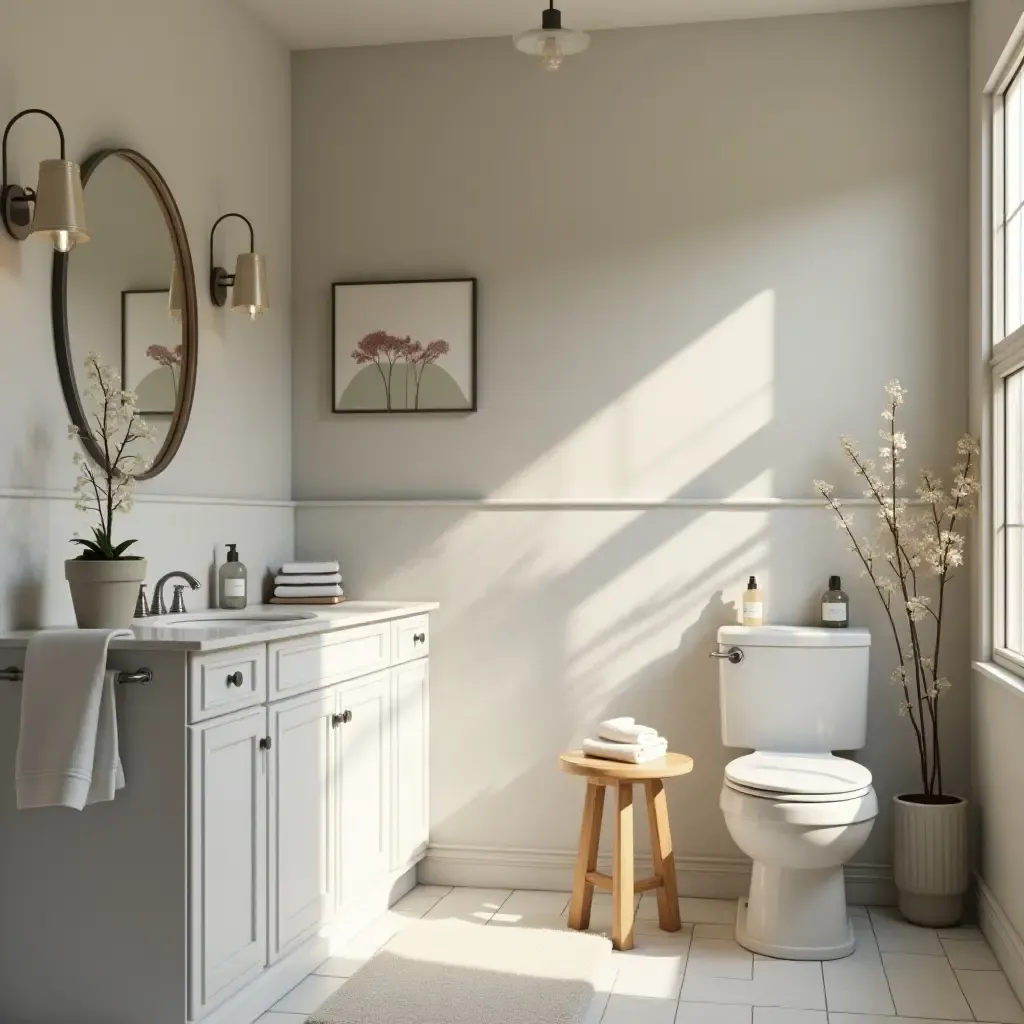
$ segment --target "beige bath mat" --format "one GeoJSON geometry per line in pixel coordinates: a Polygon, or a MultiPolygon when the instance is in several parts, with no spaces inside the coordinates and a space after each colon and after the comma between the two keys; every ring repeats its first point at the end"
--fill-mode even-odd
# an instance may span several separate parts
{"type": "Polygon", "coordinates": [[[416,921],[400,932],[308,1019],[307,1024],[581,1024],[592,999],[595,979],[610,952],[610,941],[600,936],[577,932],[479,925],[456,920],[416,921]]]}

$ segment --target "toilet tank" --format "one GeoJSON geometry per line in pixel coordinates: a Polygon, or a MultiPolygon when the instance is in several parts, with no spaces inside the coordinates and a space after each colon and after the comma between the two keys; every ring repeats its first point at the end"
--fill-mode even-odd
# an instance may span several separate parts
{"type": "Polygon", "coordinates": [[[770,751],[804,753],[861,749],[865,743],[868,695],[870,635],[867,629],[770,626],[761,627],[723,626],[718,632],[719,655],[735,648],[742,652],[742,661],[718,660],[723,743],[727,746],[770,751]]]}

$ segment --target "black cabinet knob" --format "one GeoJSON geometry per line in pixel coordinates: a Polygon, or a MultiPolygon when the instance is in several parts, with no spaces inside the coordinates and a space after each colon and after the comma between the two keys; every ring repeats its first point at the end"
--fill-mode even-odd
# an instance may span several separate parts
{"type": "Polygon", "coordinates": [[[260,749],[266,751],[271,749],[272,745],[272,741],[271,737],[267,736],[260,739],[259,744],[260,749]]]}
{"type": "Polygon", "coordinates": [[[336,713],[332,715],[331,721],[333,727],[337,727],[345,721],[345,718],[343,714],[336,713]]]}
{"type": "Polygon", "coordinates": [[[236,687],[242,687],[244,679],[243,674],[240,670],[232,673],[227,676],[227,683],[229,686],[233,685],[236,687]]]}
{"type": "Polygon", "coordinates": [[[353,713],[350,709],[346,709],[342,716],[342,721],[347,724],[352,721],[353,717],[353,713]]]}
{"type": "Polygon", "coordinates": [[[413,635],[413,640],[414,644],[419,643],[426,643],[426,633],[418,633],[413,635]]]}

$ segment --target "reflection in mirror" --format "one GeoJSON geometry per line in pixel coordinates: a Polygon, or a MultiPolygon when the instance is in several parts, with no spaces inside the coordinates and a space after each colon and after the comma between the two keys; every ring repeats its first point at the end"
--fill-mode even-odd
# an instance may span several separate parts
{"type": "Polygon", "coordinates": [[[154,435],[141,455],[153,466],[142,478],[155,475],[165,467],[180,443],[190,411],[195,374],[196,346],[195,286],[187,241],[173,197],[156,169],[139,154],[127,149],[94,154],[84,165],[85,192],[90,216],[91,244],[56,258],[54,273],[54,328],[62,379],[71,417],[80,427],[85,383],[84,363],[91,353],[120,374],[123,389],[137,393],[139,411],[154,435]]]}
{"type": "Polygon", "coordinates": [[[81,387],[87,353],[96,352],[103,363],[118,369],[124,389],[137,391],[140,412],[157,433],[151,459],[165,438],[176,403],[177,377],[173,370],[180,367],[182,327],[169,316],[169,290],[174,262],[172,242],[160,206],[148,184],[132,164],[118,158],[103,160],[90,177],[86,188],[92,226],[92,245],[75,250],[70,259],[67,290],[68,322],[72,364],[81,387]]]}

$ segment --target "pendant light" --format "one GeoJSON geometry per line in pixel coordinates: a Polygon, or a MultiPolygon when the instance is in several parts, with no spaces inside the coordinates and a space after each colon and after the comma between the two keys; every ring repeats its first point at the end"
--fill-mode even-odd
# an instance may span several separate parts
{"type": "Polygon", "coordinates": [[[588,48],[591,39],[587,33],[563,27],[560,10],[554,7],[554,0],[550,0],[549,8],[543,11],[541,28],[526,31],[513,38],[514,45],[520,51],[540,58],[545,69],[551,71],[558,70],[566,57],[580,53],[588,48]]]}

